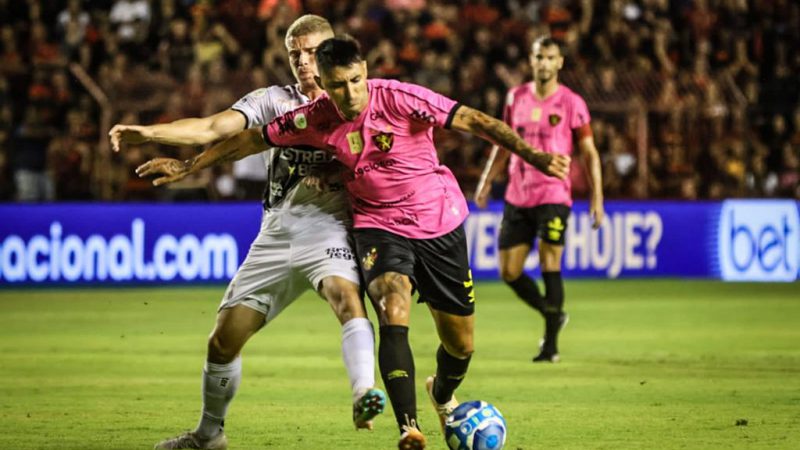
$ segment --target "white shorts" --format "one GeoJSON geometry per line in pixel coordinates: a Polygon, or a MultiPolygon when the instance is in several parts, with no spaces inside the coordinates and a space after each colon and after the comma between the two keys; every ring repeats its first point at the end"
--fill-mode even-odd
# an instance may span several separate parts
{"type": "Polygon", "coordinates": [[[337,276],[359,284],[359,275],[355,255],[351,249],[346,228],[342,223],[327,216],[320,219],[305,217],[297,224],[297,218],[292,219],[291,227],[282,226],[282,222],[288,222],[287,217],[265,213],[260,232],[252,244],[246,258],[229,284],[221,303],[219,310],[241,304],[264,314],[268,323],[309,288],[317,291],[323,278],[337,276]]]}

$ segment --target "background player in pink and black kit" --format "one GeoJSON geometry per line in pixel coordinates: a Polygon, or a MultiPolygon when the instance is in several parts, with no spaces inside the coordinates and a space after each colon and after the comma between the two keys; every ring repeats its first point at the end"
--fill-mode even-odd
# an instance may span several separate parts
{"type": "MultiPolygon", "coordinates": [[[[572,204],[571,185],[569,177],[563,180],[548,176],[534,169],[519,157],[508,152],[498,152],[498,147],[494,147],[478,186],[475,200],[479,207],[486,207],[492,180],[502,171],[510,157],[508,168],[508,184],[505,196],[505,206],[498,244],[501,276],[519,297],[543,315],[545,319],[545,333],[540,345],[539,354],[533,358],[534,362],[559,360],[557,337],[569,316],[563,311],[564,297],[561,264],[567,222],[572,204]],[[524,264],[536,236],[538,239],[540,264],[545,288],[544,297],[540,292],[535,281],[523,272],[524,264]]],[[[530,60],[535,80],[509,90],[503,119],[534,148],[552,154],[572,155],[573,137],[577,140],[579,151],[586,165],[591,187],[590,212],[595,230],[600,226],[604,215],[600,159],[593,140],[588,109],[583,99],[568,88],[558,83],[557,75],[563,64],[563,56],[557,43],[546,36],[533,42],[530,60]]]]}
{"type": "Polygon", "coordinates": [[[465,376],[473,350],[474,296],[463,224],[469,210],[452,172],[439,163],[432,137],[432,127],[449,127],[475,134],[520,154],[534,166],[564,179],[569,167],[569,157],[536,152],[504,123],[419,86],[388,80],[367,80],[367,69],[357,42],[347,36],[321,42],[316,55],[321,85],[328,95],[277,118],[263,128],[263,136],[252,129],[213,147],[178,167],[146,168],[141,174],[166,173],[154,183],[172,182],[226,158],[238,157],[258,151],[266,145],[317,148],[331,150],[344,168],[345,185],[353,208],[354,236],[363,278],[380,320],[379,366],[401,433],[399,449],[424,449],[426,440],[417,426],[414,363],[408,340],[409,314],[415,287],[421,302],[427,303],[441,339],[435,377],[428,377],[427,388],[441,421],[458,405],[453,394],[465,376]]]}

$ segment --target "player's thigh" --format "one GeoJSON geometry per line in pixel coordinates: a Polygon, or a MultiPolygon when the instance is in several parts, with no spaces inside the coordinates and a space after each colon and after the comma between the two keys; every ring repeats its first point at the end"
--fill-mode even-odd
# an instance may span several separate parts
{"type": "Polygon", "coordinates": [[[430,311],[434,320],[439,338],[446,350],[449,354],[458,358],[465,358],[471,355],[474,350],[474,314],[466,316],[452,314],[434,309],[433,307],[429,305],[430,311]]]}
{"type": "Polygon", "coordinates": [[[419,292],[419,301],[427,303],[434,309],[455,315],[468,316],[474,312],[475,293],[468,257],[466,239],[462,225],[449,233],[433,239],[413,240],[413,249],[418,259],[414,269],[416,287],[419,292]]]}
{"type": "Polygon", "coordinates": [[[524,269],[525,260],[526,260],[531,249],[530,244],[519,244],[508,248],[499,250],[499,266],[501,278],[505,281],[513,281],[520,277],[524,269]]]}
{"type": "Polygon", "coordinates": [[[540,264],[543,271],[559,271],[561,264],[561,258],[563,251],[570,212],[569,206],[558,204],[546,204],[535,207],[534,212],[539,226],[537,232],[539,239],[539,248],[540,264]]]}
{"type": "Polygon", "coordinates": [[[535,218],[531,213],[531,208],[518,207],[507,202],[504,207],[503,217],[500,226],[498,240],[498,246],[500,258],[500,273],[502,278],[507,281],[513,281],[521,275],[526,260],[536,236],[538,224],[536,223],[535,218]]]}
{"type": "Polygon", "coordinates": [[[262,230],[254,241],[246,258],[229,284],[223,296],[219,310],[228,309],[240,305],[256,310],[265,316],[268,323],[305,291],[312,287],[300,272],[286,262],[293,260],[290,240],[281,235],[273,235],[262,230]]]}
{"type": "Polygon", "coordinates": [[[320,286],[319,293],[329,304],[340,323],[343,324],[354,318],[367,318],[359,284],[339,276],[332,275],[322,279],[320,286]]]}
{"type": "Polygon", "coordinates": [[[361,299],[359,273],[355,255],[351,249],[351,245],[343,225],[340,229],[327,228],[324,234],[317,235],[315,239],[308,238],[298,239],[293,242],[292,266],[306,277],[311,286],[315,286],[316,290],[330,305],[340,322],[344,323],[355,317],[367,317],[361,299]]]}
{"type": "Polygon", "coordinates": [[[363,281],[367,288],[367,292],[379,317],[381,325],[391,324],[400,325],[407,325],[408,321],[413,290],[416,283],[414,276],[414,266],[416,262],[416,256],[407,238],[379,229],[355,229],[353,233],[356,252],[363,281]]]}

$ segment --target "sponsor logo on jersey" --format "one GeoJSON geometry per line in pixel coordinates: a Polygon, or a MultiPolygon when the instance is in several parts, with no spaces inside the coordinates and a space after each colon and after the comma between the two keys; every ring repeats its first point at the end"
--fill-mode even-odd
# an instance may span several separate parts
{"type": "Polygon", "coordinates": [[[549,122],[551,126],[555,126],[559,124],[561,122],[561,118],[562,117],[557,114],[550,114],[548,117],[549,122]]]}
{"type": "Polygon", "coordinates": [[[324,250],[329,259],[336,259],[347,260],[349,261],[355,259],[350,249],[346,247],[331,247],[324,250]]]}
{"type": "Polygon", "coordinates": [[[377,248],[374,247],[361,259],[362,267],[367,271],[371,270],[374,265],[376,261],[378,256],[377,252],[377,248]]]}
{"type": "Polygon", "coordinates": [[[364,144],[361,135],[360,131],[354,131],[346,135],[351,155],[352,154],[360,154],[363,150],[364,144]]]}
{"type": "Polygon", "coordinates": [[[296,129],[294,122],[291,117],[285,116],[280,116],[275,119],[275,121],[279,129],[278,131],[279,135],[284,135],[289,133],[293,133],[296,129]]]}
{"type": "Polygon", "coordinates": [[[252,91],[250,95],[251,97],[258,98],[263,96],[266,94],[267,90],[266,88],[259,88],[259,89],[252,91]]]}
{"type": "Polygon", "coordinates": [[[388,168],[394,166],[397,162],[396,160],[389,158],[373,162],[368,164],[357,168],[353,171],[353,180],[357,178],[365,175],[372,171],[382,168],[388,168]]]}
{"type": "Polygon", "coordinates": [[[410,115],[411,119],[421,123],[425,123],[433,125],[436,121],[435,117],[434,117],[425,111],[418,110],[414,110],[410,115]]]}
{"type": "Polygon", "coordinates": [[[393,133],[381,132],[372,136],[372,140],[376,147],[381,151],[386,152],[390,151],[393,145],[394,139],[393,133]]]}

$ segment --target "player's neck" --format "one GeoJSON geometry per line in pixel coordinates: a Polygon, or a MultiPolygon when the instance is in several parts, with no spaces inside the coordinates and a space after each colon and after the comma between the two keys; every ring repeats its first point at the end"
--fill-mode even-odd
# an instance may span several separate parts
{"type": "Polygon", "coordinates": [[[536,96],[540,99],[545,99],[550,96],[554,94],[558,88],[559,84],[556,78],[553,78],[544,83],[534,81],[534,92],[536,96]]]}
{"type": "Polygon", "coordinates": [[[306,91],[305,91],[301,89],[301,92],[305,95],[312,101],[319,97],[323,94],[324,90],[320,88],[313,88],[315,89],[310,89],[306,91]]]}

